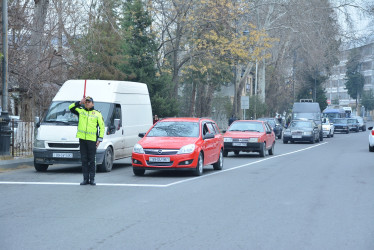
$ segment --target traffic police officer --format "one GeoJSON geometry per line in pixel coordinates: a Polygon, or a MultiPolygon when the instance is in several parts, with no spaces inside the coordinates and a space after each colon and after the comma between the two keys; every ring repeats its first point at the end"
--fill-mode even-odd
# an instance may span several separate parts
{"type": "Polygon", "coordinates": [[[95,181],[96,153],[96,149],[99,145],[102,140],[104,135],[105,127],[102,115],[99,111],[94,109],[94,102],[92,97],[87,96],[80,101],[78,101],[70,105],[69,108],[72,113],[78,115],[79,119],[78,124],[78,129],[76,137],[79,138],[81,158],[82,163],[83,177],[83,182],[80,183],[80,185],[88,185],[86,184],[96,185],[95,181]],[[84,103],[84,107],[80,106],[84,103]],[[100,128],[98,132],[98,127],[100,128]]]}

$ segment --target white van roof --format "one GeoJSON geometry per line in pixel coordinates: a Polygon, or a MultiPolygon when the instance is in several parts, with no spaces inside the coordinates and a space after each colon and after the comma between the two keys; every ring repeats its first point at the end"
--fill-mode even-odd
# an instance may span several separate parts
{"type": "MultiPolygon", "coordinates": [[[[86,80],[86,96],[89,96],[93,98],[94,102],[113,102],[124,103],[128,99],[129,102],[132,98],[123,98],[123,94],[130,94],[143,95],[148,96],[148,89],[146,84],[142,83],[125,81],[103,80],[86,80]]],[[[69,80],[64,83],[52,101],[78,101],[82,99],[84,94],[84,90],[85,80],[69,80]]],[[[150,98],[140,98],[148,103],[142,103],[144,104],[149,104],[149,99],[150,98]]]]}

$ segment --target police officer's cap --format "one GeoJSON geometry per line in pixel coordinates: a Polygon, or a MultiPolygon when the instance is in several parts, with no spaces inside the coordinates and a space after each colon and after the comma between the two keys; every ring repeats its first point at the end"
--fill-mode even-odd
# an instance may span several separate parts
{"type": "Polygon", "coordinates": [[[84,100],[88,101],[93,102],[93,98],[89,96],[88,96],[84,98],[86,99],[84,100]]]}

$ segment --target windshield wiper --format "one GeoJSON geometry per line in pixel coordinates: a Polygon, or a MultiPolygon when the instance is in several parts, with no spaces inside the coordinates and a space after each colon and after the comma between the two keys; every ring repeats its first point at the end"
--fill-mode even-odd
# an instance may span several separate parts
{"type": "Polygon", "coordinates": [[[43,122],[50,123],[59,123],[71,125],[69,124],[77,124],[77,122],[75,121],[64,121],[52,120],[48,120],[43,122]]]}

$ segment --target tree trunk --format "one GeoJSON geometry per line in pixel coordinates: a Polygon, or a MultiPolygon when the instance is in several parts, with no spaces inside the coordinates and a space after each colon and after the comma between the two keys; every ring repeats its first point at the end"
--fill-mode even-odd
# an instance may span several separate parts
{"type": "Polygon", "coordinates": [[[196,84],[194,80],[192,83],[192,92],[190,100],[190,104],[189,111],[188,115],[191,117],[193,117],[195,112],[193,111],[195,111],[196,99],[196,84]]]}

